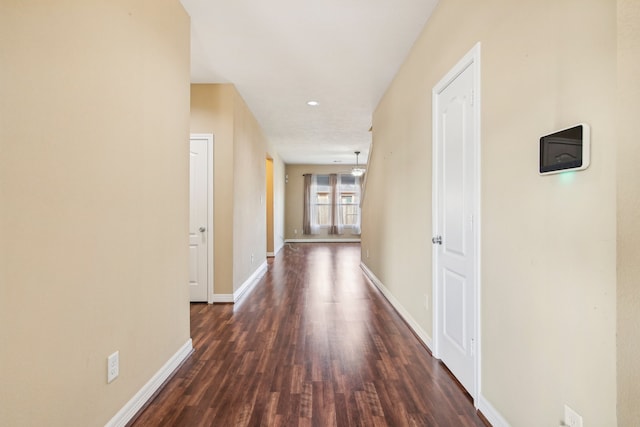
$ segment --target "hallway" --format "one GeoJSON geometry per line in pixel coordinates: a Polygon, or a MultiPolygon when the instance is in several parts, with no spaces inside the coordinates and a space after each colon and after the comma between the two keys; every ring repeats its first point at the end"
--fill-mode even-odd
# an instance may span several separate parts
{"type": "Polygon", "coordinates": [[[269,270],[253,291],[237,304],[191,304],[191,332],[195,352],[134,422],[133,426],[448,426],[456,427],[485,425],[476,413],[470,400],[439,362],[433,359],[377,289],[367,281],[360,268],[360,244],[287,244],[275,258],[269,260],[269,270]]]}

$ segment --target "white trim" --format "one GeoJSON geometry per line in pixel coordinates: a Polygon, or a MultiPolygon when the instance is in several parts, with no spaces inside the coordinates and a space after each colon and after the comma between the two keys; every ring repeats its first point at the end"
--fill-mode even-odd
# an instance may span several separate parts
{"type": "Polygon", "coordinates": [[[375,286],[383,295],[411,328],[418,337],[427,347],[430,351],[432,348],[432,340],[426,332],[402,305],[384,285],[368,267],[361,261],[360,265],[365,274],[375,286]]]}
{"type": "Polygon", "coordinates": [[[339,239],[320,238],[316,239],[286,239],[284,243],[360,243],[362,239],[358,238],[341,238],[339,239]]]}
{"type": "Polygon", "coordinates": [[[488,401],[482,394],[479,395],[477,408],[482,414],[493,427],[511,427],[510,425],[504,418],[488,401]]]}
{"type": "Polygon", "coordinates": [[[274,252],[267,252],[267,257],[275,257],[281,251],[284,246],[284,241],[281,240],[281,243],[279,247],[275,248],[274,252]]]}
{"type": "MultiPolygon", "coordinates": [[[[475,256],[476,308],[476,380],[475,400],[479,400],[482,396],[481,386],[482,374],[482,360],[481,331],[482,315],[481,294],[482,276],[481,271],[482,247],[481,243],[482,235],[482,211],[481,207],[482,199],[482,188],[481,184],[482,174],[482,153],[481,146],[482,142],[481,121],[482,94],[481,89],[481,44],[479,41],[473,48],[474,66],[475,66],[474,81],[474,101],[476,105],[475,114],[475,137],[477,142],[475,151],[476,167],[475,191],[476,199],[474,209],[474,214],[475,222],[474,229],[476,233],[475,246],[475,256]]],[[[494,427],[500,427],[496,423],[492,423],[494,427]]]]}
{"type": "Polygon", "coordinates": [[[214,301],[214,214],[214,138],[213,134],[198,134],[192,133],[189,140],[206,140],[207,144],[207,171],[208,169],[207,196],[208,200],[207,207],[207,252],[208,256],[207,263],[207,302],[211,305],[214,301]]]}
{"type": "Polygon", "coordinates": [[[233,294],[233,302],[236,303],[245,295],[249,293],[257,284],[267,271],[268,267],[266,259],[252,274],[233,294]]]}
{"type": "Polygon", "coordinates": [[[160,369],[118,412],[110,421],[105,424],[105,427],[118,427],[125,426],[138,412],[182,363],[193,351],[192,342],[193,340],[189,339],[160,369]]]}
{"type": "Polygon", "coordinates": [[[213,297],[213,303],[233,303],[234,301],[233,294],[214,294],[213,297]]]}
{"type": "Polygon", "coordinates": [[[275,248],[274,252],[274,256],[278,254],[282,249],[284,246],[284,240],[280,239],[279,240],[279,246],[275,248]]]}
{"type": "MultiPolygon", "coordinates": [[[[432,176],[432,223],[433,235],[436,235],[439,229],[437,208],[439,203],[437,199],[439,184],[437,170],[438,153],[437,144],[439,130],[437,116],[439,108],[437,100],[440,93],[456,78],[469,67],[473,67],[474,74],[473,89],[474,121],[474,137],[476,142],[474,155],[476,171],[474,192],[476,197],[473,209],[475,244],[475,254],[474,272],[476,287],[474,298],[475,314],[475,367],[474,390],[468,390],[477,408],[481,393],[481,297],[481,206],[481,74],[481,45],[479,41],[434,87],[432,91],[432,176]]],[[[439,295],[437,283],[437,251],[433,250],[432,255],[432,263],[433,321],[433,356],[439,359],[439,334],[438,307],[439,295]]]]}

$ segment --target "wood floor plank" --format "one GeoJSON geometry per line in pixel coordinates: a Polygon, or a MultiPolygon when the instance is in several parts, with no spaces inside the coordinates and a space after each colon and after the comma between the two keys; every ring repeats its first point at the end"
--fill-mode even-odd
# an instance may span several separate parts
{"type": "Polygon", "coordinates": [[[268,273],[239,304],[191,304],[191,330],[195,351],[164,387],[130,425],[135,426],[269,426],[349,427],[354,426],[487,426],[474,409],[468,396],[442,364],[434,360],[380,293],[370,284],[360,269],[360,245],[336,244],[288,244],[269,264],[268,273]]]}

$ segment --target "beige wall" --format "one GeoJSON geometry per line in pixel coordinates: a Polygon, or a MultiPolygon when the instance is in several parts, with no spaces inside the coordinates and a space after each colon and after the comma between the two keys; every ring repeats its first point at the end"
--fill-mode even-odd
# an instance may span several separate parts
{"type": "Polygon", "coordinates": [[[481,255],[482,395],[514,427],[558,425],[566,402],[584,417],[585,425],[616,426],[615,344],[616,292],[615,134],[614,119],[615,98],[616,4],[608,0],[546,0],[469,2],[461,0],[442,0],[374,114],[373,154],[371,158],[363,214],[363,260],[425,331],[432,333],[432,310],[425,306],[425,294],[431,297],[431,114],[431,89],[475,43],[482,42],[481,73],[482,251],[481,255]],[[540,135],[583,121],[592,126],[592,163],[588,170],[571,175],[538,176],[537,142],[540,135]]]}
{"type": "Polygon", "coordinates": [[[233,108],[236,92],[232,85],[192,84],[191,89],[191,133],[208,133],[214,135],[214,293],[219,294],[231,294],[233,290],[233,226],[234,167],[233,163],[234,113],[233,108]]]}
{"type": "Polygon", "coordinates": [[[618,425],[622,427],[640,426],[640,323],[640,225],[637,220],[640,209],[640,171],[638,167],[640,160],[640,148],[637,135],[637,125],[640,109],[638,101],[640,97],[640,28],[640,3],[634,0],[618,0],[618,7],[618,122],[618,159],[617,168],[618,198],[617,202],[618,236],[617,252],[618,256],[617,342],[618,418],[618,425]]]}
{"type": "Polygon", "coordinates": [[[286,168],[285,164],[276,153],[275,149],[270,147],[268,151],[269,155],[273,160],[273,175],[274,179],[273,184],[273,207],[274,211],[273,215],[274,219],[274,228],[273,232],[274,238],[274,253],[277,254],[284,245],[285,225],[285,168],[286,168]]]}
{"type": "Polygon", "coordinates": [[[255,271],[266,259],[266,174],[265,161],[267,150],[266,140],[256,120],[239,93],[235,90],[234,115],[234,200],[233,206],[234,212],[233,222],[234,242],[234,291],[238,289],[255,271]]]}
{"type": "Polygon", "coordinates": [[[0,7],[0,264],[0,426],[104,426],[189,339],[188,252],[189,19],[178,1],[123,0],[115,2],[66,1],[54,4],[46,1],[2,1],[0,7]],[[120,353],[120,376],[112,384],[106,384],[106,357],[118,349],[120,353]]]}
{"type": "Polygon", "coordinates": [[[277,154],[269,145],[253,115],[234,86],[230,84],[192,84],[191,89],[191,133],[214,133],[214,294],[233,294],[266,259],[266,171],[265,160],[268,155],[274,160],[274,245],[277,250],[282,246],[283,201],[281,181],[283,181],[284,166],[277,154]]]}
{"type": "Polygon", "coordinates": [[[303,204],[304,198],[303,194],[304,182],[303,174],[319,174],[342,173],[348,173],[353,166],[349,165],[312,165],[290,164],[286,166],[286,174],[288,177],[288,181],[285,185],[285,239],[320,239],[324,240],[331,239],[357,239],[361,236],[352,234],[350,230],[346,229],[342,235],[329,235],[327,229],[321,229],[318,235],[304,235],[302,231],[303,217],[303,204]]]}

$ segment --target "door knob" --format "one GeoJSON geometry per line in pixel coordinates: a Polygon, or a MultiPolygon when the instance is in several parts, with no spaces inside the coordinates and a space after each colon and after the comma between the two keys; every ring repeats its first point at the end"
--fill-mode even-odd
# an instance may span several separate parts
{"type": "Polygon", "coordinates": [[[442,245],[442,236],[437,236],[432,238],[432,242],[433,244],[437,244],[442,245]]]}
{"type": "Polygon", "coordinates": [[[199,228],[200,233],[201,232],[205,232],[206,231],[206,227],[202,226],[199,228]]]}

